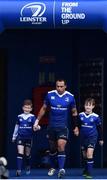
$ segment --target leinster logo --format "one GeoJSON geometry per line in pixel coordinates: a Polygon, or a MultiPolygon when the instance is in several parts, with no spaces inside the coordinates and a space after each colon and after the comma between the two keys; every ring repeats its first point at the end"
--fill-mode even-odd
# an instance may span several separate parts
{"type": "Polygon", "coordinates": [[[46,10],[46,5],[44,3],[38,2],[32,2],[34,3],[25,4],[27,5],[23,6],[20,12],[21,18],[20,16],[20,21],[23,22],[31,22],[33,24],[42,24],[42,23],[47,21],[45,16],[44,18],[43,16],[46,10]]]}

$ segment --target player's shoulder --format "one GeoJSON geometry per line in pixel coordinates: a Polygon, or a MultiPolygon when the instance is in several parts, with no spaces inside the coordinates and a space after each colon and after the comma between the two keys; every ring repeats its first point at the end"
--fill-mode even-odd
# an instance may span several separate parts
{"type": "Polygon", "coordinates": [[[69,96],[74,97],[74,96],[71,92],[67,91],[65,91],[65,94],[69,96]]]}
{"type": "Polygon", "coordinates": [[[47,94],[52,94],[56,93],[56,90],[52,90],[47,92],[49,93],[47,94]]]}
{"type": "MultiPolygon", "coordinates": [[[[88,117],[92,116],[95,117],[99,117],[99,115],[93,112],[94,113],[89,114],[88,117]]],[[[79,116],[86,116],[85,112],[81,112],[80,111],[79,116]]]]}
{"type": "Polygon", "coordinates": [[[86,114],[84,112],[80,112],[79,114],[80,116],[84,116],[86,114]]]}
{"type": "Polygon", "coordinates": [[[18,117],[22,117],[23,115],[23,113],[22,113],[18,115],[18,117]]]}
{"type": "Polygon", "coordinates": [[[18,115],[18,118],[24,118],[25,116],[30,117],[35,117],[35,115],[31,113],[30,113],[26,115],[25,113],[22,113],[18,115]]]}
{"type": "Polygon", "coordinates": [[[92,115],[92,116],[96,117],[100,117],[99,116],[98,114],[93,112],[92,115]]]}

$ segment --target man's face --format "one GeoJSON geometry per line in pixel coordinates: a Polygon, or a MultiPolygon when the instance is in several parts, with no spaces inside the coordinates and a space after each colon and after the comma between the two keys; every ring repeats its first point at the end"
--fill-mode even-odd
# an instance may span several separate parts
{"type": "Polygon", "coordinates": [[[64,82],[65,81],[57,81],[56,84],[56,89],[59,94],[63,94],[65,92],[66,86],[64,82]]]}

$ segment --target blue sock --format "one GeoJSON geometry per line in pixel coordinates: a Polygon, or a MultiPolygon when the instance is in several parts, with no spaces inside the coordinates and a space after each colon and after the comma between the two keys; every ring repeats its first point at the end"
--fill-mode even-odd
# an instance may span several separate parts
{"type": "Polygon", "coordinates": [[[83,167],[86,172],[87,170],[87,158],[84,158],[83,156],[83,167]]]}
{"type": "Polygon", "coordinates": [[[51,153],[52,152],[49,153],[50,159],[50,164],[51,168],[55,168],[55,165],[56,161],[55,163],[56,159],[57,152],[51,153]]]}
{"type": "Polygon", "coordinates": [[[65,164],[66,154],[65,156],[65,151],[61,151],[63,152],[58,152],[58,161],[59,169],[63,169],[65,164]]]}
{"type": "Polygon", "coordinates": [[[18,153],[17,158],[17,170],[21,170],[22,168],[23,156],[23,154],[18,153]]]}
{"type": "Polygon", "coordinates": [[[31,165],[31,155],[25,157],[26,159],[26,167],[30,167],[31,165]]]}
{"type": "Polygon", "coordinates": [[[92,175],[93,163],[94,163],[93,158],[87,158],[87,170],[90,175],[92,175]]]}

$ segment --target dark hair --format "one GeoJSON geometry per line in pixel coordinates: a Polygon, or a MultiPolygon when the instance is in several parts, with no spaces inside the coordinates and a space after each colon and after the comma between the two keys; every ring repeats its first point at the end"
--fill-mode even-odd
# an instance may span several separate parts
{"type": "Polygon", "coordinates": [[[89,104],[87,103],[94,105],[95,107],[95,99],[93,98],[88,98],[85,100],[85,104],[89,104]]]}
{"type": "Polygon", "coordinates": [[[26,99],[25,101],[24,99],[23,106],[26,105],[30,105],[32,108],[32,101],[30,99],[26,99]]]}
{"type": "Polygon", "coordinates": [[[67,85],[66,80],[62,78],[60,78],[55,81],[58,82],[56,81],[62,82],[63,81],[65,85],[67,85]]]}

